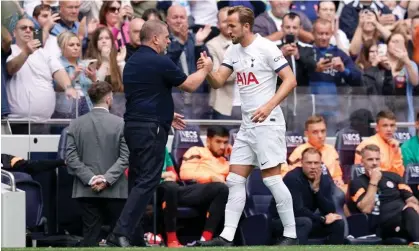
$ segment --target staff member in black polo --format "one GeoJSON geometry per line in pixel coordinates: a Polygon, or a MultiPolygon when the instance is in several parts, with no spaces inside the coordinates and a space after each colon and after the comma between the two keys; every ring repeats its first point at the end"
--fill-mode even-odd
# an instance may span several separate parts
{"type": "Polygon", "coordinates": [[[142,233],[141,220],[147,205],[159,183],[165,158],[165,146],[167,142],[169,129],[173,121],[174,107],[171,91],[172,87],[177,87],[186,92],[192,92],[200,86],[208,73],[212,70],[208,68],[202,69],[188,76],[174,64],[170,58],[164,55],[167,47],[170,42],[168,29],[166,24],[160,21],[150,20],[143,25],[140,34],[141,45],[135,54],[133,54],[126,64],[123,75],[123,81],[126,98],[126,112],[124,116],[125,124],[124,133],[130,153],[129,164],[129,183],[130,193],[124,208],[112,234],[110,234],[107,241],[108,245],[126,247],[130,246],[134,232],[142,233]]]}

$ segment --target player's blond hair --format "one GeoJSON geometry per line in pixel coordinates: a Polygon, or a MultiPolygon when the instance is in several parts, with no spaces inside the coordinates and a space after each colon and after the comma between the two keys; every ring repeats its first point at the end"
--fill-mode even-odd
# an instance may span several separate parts
{"type": "Polygon", "coordinates": [[[245,25],[247,22],[250,26],[250,30],[254,29],[253,28],[254,23],[254,19],[255,19],[253,11],[249,8],[242,6],[233,6],[235,7],[230,7],[228,10],[228,16],[238,13],[239,18],[239,22],[243,25],[245,25]]]}

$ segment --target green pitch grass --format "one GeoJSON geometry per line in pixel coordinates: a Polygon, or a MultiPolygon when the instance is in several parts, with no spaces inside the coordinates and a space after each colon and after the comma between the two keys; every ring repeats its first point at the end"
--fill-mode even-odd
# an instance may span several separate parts
{"type": "MultiPolygon", "coordinates": [[[[221,250],[226,251],[237,251],[241,250],[250,251],[396,251],[409,250],[414,251],[419,250],[418,246],[380,246],[382,245],[374,246],[355,246],[351,245],[339,246],[297,246],[285,247],[269,246],[265,247],[259,246],[254,246],[250,247],[248,246],[225,248],[183,248],[187,251],[217,251],[221,250]]],[[[50,251],[54,250],[61,251],[137,251],[144,250],[155,251],[159,251],[180,250],[178,249],[171,249],[159,247],[141,248],[108,248],[102,247],[104,248],[36,248],[14,249],[10,249],[2,248],[2,250],[13,251],[50,251]]]]}

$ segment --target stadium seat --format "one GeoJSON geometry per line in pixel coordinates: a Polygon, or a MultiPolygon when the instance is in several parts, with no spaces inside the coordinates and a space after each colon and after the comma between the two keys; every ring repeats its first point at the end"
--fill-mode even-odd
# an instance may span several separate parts
{"type": "Polygon", "coordinates": [[[419,199],[419,163],[414,163],[406,166],[405,170],[405,174],[404,179],[405,179],[405,183],[409,185],[411,188],[415,197],[419,199]]]}
{"type": "Polygon", "coordinates": [[[291,154],[298,146],[303,144],[305,143],[304,136],[303,134],[298,133],[290,131],[287,131],[286,133],[286,137],[287,155],[287,161],[291,154]]]}
{"type": "Polygon", "coordinates": [[[175,168],[179,168],[182,162],[183,155],[185,154],[188,149],[194,146],[204,146],[204,145],[200,137],[200,131],[199,126],[191,125],[187,127],[183,130],[175,130],[172,146],[172,150],[171,152],[174,158],[175,162],[174,161],[175,168]]]}
{"type": "Polygon", "coordinates": [[[400,145],[404,143],[404,142],[408,140],[412,137],[410,133],[407,130],[399,129],[394,133],[394,138],[399,141],[400,145]]]}
{"type": "Polygon", "coordinates": [[[343,179],[345,183],[348,183],[350,176],[351,165],[353,165],[355,156],[356,147],[360,144],[361,138],[360,134],[356,131],[350,128],[345,128],[336,133],[336,137],[335,148],[339,155],[340,162],[343,174],[343,179]]]}

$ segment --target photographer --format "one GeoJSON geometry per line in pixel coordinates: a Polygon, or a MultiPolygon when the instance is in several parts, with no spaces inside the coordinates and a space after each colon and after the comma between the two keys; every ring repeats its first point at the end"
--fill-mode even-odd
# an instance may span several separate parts
{"type": "MultiPolygon", "coordinates": [[[[301,28],[301,20],[298,14],[291,12],[284,16],[282,26],[282,30],[284,33],[284,38],[280,41],[281,43],[279,47],[283,53],[294,72],[297,77],[297,82],[299,86],[308,86],[309,79],[308,76],[309,72],[314,72],[316,67],[316,63],[314,59],[314,51],[311,45],[303,43],[299,41],[297,36],[301,28]]],[[[280,83],[283,81],[279,79],[280,83]]]]}

